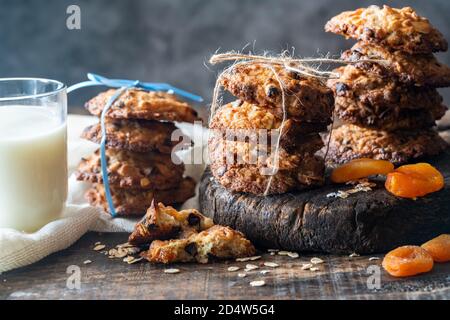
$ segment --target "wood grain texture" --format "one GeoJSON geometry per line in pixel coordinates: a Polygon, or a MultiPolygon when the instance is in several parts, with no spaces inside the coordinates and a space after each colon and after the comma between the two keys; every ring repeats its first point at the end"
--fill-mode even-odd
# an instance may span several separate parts
{"type": "Polygon", "coordinates": [[[347,199],[327,197],[329,193],[350,189],[352,186],[328,184],[323,187],[300,192],[264,197],[241,193],[229,192],[213,179],[208,169],[201,180],[199,194],[201,211],[214,219],[216,223],[230,226],[245,233],[248,238],[260,246],[282,248],[288,250],[326,252],[335,254],[356,252],[361,253],[385,252],[400,245],[422,243],[442,233],[450,233],[450,153],[448,149],[445,153],[428,161],[437,167],[445,176],[445,187],[440,191],[416,200],[398,198],[387,192],[381,180],[372,191],[352,194],[347,199]]]}
{"type": "Polygon", "coordinates": [[[0,299],[450,299],[450,264],[437,264],[431,273],[404,279],[393,278],[380,269],[380,289],[368,289],[367,284],[369,276],[366,269],[371,265],[380,266],[382,260],[370,261],[368,256],[350,258],[346,256],[319,255],[326,262],[317,266],[321,269],[315,272],[301,270],[301,265],[310,261],[312,255],[302,255],[297,260],[284,256],[271,256],[265,253],[261,259],[250,263],[260,265],[260,269],[248,273],[246,278],[237,277],[238,272],[228,272],[227,268],[232,265],[240,266],[243,270],[247,262],[224,262],[205,265],[191,264],[180,264],[169,266],[181,269],[180,274],[166,274],[162,271],[167,267],[143,262],[131,266],[118,259],[110,259],[106,256],[92,250],[95,242],[100,241],[110,248],[127,240],[127,235],[118,233],[105,234],[89,233],[68,249],[52,255],[33,265],[5,273],[0,275],[0,299]],[[65,286],[69,276],[66,272],[69,265],[78,265],[81,270],[81,289],[70,290],[65,286]],[[267,282],[265,287],[251,287],[248,282],[263,279],[267,282]],[[261,266],[264,261],[272,261],[280,264],[278,268],[270,268],[261,266]],[[268,269],[272,272],[263,276],[258,272],[263,269],[268,269]],[[88,259],[93,261],[86,266],[82,262],[88,259]]]}

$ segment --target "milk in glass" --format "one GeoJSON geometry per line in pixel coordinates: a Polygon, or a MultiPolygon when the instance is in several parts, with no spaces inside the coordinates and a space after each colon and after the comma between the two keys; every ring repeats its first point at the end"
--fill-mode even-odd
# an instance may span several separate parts
{"type": "Polygon", "coordinates": [[[60,216],[67,197],[67,163],[66,124],[61,122],[50,110],[41,106],[26,106],[13,105],[0,107],[0,228],[5,227],[28,232],[34,232],[49,222],[56,219],[60,216]]]}

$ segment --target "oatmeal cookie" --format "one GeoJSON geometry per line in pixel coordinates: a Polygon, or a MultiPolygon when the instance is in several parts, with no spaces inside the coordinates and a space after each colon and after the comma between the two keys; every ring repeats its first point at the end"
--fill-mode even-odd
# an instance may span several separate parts
{"type": "MultiPolygon", "coordinates": [[[[180,162],[180,165],[173,162],[170,154],[154,153],[136,153],[125,150],[111,149],[107,149],[106,154],[108,165],[107,169],[110,184],[121,188],[134,189],[153,189],[162,190],[175,188],[182,180],[184,169],[184,164],[178,159],[174,159],[180,162]]],[[[75,174],[78,180],[87,181],[95,183],[102,183],[101,163],[99,149],[93,154],[86,158],[82,159],[75,174]]]]}
{"type": "MultiPolygon", "coordinates": [[[[182,203],[195,195],[195,181],[191,178],[187,177],[182,180],[176,188],[165,190],[136,190],[120,189],[115,187],[111,187],[112,198],[117,214],[123,216],[143,216],[151,205],[152,201],[161,202],[168,204],[175,204],[182,203]]],[[[95,184],[86,194],[87,199],[91,205],[102,207],[105,211],[109,212],[109,210],[105,195],[104,187],[100,184],[95,184]]]]}
{"type": "Polygon", "coordinates": [[[256,250],[249,240],[248,241],[242,233],[225,226],[215,225],[197,234],[192,234],[189,238],[183,239],[176,239],[163,241],[157,240],[153,241],[148,251],[140,254],[150,262],[165,264],[179,262],[191,262],[196,261],[200,263],[208,263],[210,259],[227,259],[251,256],[255,254],[256,250]]]}
{"type": "Polygon", "coordinates": [[[257,141],[248,141],[242,140],[234,141],[225,139],[218,135],[210,137],[208,142],[209,158],[210,162],[219,163],[223,165],[231,166],[243,164],[253,164],[262,167],[271,167],[276,164],[280,169],[287,170],[296,169],[305,157],[313,155],[324,146],[323,141],[319,134],[315,134],[308,137],[308,140],[305,139],[304,143],[292,148],[287,149],[281,146],[278,150],[278,163],[276,160],[276,145],[269,145],[257,143],[257,141]]]}
{"type": "Polygon", "coordinates": [[[347,124],[333,130],[332,133],[328,157],[333,163],[345,163],[356,158],[368,158],[386,160],[399,164],[414,160],[422,157],[436,155],[448,147],[444,140],[439,137],[438,133],[431,129],[415,131],[405,131],[389,132],[362,128],[357,126],[347,124]]]}
{"type": "Polygon", "coordinates": [[[262,64],[240,65],[238,64],[229,72],[224,73],[220,81],[224,88],[243,101],[263,107],[269,107],[273,109],[273,113],[279,118],[283,116],[282,103],[282,93],[279,81],[282,83],[285,93],[285,104],[288,117],[301,121],[306,122],[330,123],[330,120],[333,108],[333,94],[320,80],[310,77],[305,77],[292,71],[288,70],[282,66],[272,66],[272,69],[262,64]],[[275,75],[273,71],[275,71],[279,78],[275,75]]]}
{"type": "MultiPolygon", "coordinates": [[[[124,149],[135,152],[143,152],[158,151],[164,153],[170,153],[175,145],[180,142],[171,140],[171,135],[177,128],[172,122],[166,122],[139,120],[120,120],[108,119],[105,121],[106,127],[106,145],[111,148],[124,149]]],[[[100,144],[102,135],[100,123],[87,127],[83,132],[81,137],[85,139],[100,144]]]]}
{"type": "Polygon", "coordinates": [[[344,52],[341,56],[342,59],[353,62],[357,61],[370,59],[383,60],[382,62],[359,62],[353,65],[359,68],[378,75],[384,78],[389,77],[396,77],[399,81],[408,85],[439,87],[446,87],[450,86],[450,67],[444,64],[439,62],[433,54],[425,54],[413,55],[399,51],[391,51],[384,47],[374,44],[369,44],[358,41],[351,49],[344,52]]]}
{"type": "Polygon", "coordinates": [[[322,159],[314,155],[315,150],[324,144],[322,143],[313,147],[314,152],[301,152],[291,153],[282,148],[279,149],[279,156],[275,159],[275,153],[266,152],[257,145],[253,145],[247,142],[235,142],[214,138],[209,141],[210,168],[217,181],[227,188],[237,192],[244,192],[261,195],[265,193],[268,184],[270,179],[271,183],[267,194],[276,194],[303,189],[309,186],[319,185],[323,183],[324,163],[322,159]]]}
{"type": "MultiPolygon", "coordinates": [[[[107,117],[117,119],[131,119],[154,120],[159,120],[185,122],[193,122],[199,119],[195,110],[188,104],[178,99],[175,95],[163,92],[151,92],[138,89],[128,89],[116,100],[106,114],[107,117]]],[[[103,109],[109,100],[117,90],[111,89],[101,93],[87,102],[85,105],[86,109],[93,115],[100,116],[103,109]]]]}
{"type": "Polygon", "coordinates": [[[395,107],[384,107],[378,106],[373,109],[357,107],[351,104],[347,105],[340,99],[336,99],[336,103],[335,112],[338,118],[345,122],[358,125],[364,127],[382,130],[391,131],[402,129],[413,130],[423,128],[427,128],[435,126],[435,121],[441,118],[445,114],[447,107],[441,104],[434,105],[427,108],[415,109],[411,109],[395,107]]]}
{"type": "Polygon", "coordinates": [[[412,54],[429,53],[439,51],[446,51],[448,47],[448,43],[443,36],[437,29],[433,27],[427,19],[418,15],[411,7],[405,7],[400,9],[392,8],[384,4],[383,8],[374,5],[367,8],[360,8],[354,11],[346,11],[332,18],[325,26],[325,31],[342,35],[348,38],[352,38],[369,43],[375,43],[391,49],[403,51],[412,54]]]}
{"type": "Polygon", "coordinates": [[[198,211],[194,209],[190,209],[178,211],[172,207],[163,205],[161,202],[156,205],[153,201],[145,216],[135,226],[133,231],[130,235],[128,241],[131,244],[136,245],[149,244],[154,240],[165,240],[181,236],[186,238],[186,235],[202,231],[211,227],[214,225],[213,220],[203,215],[198,211]]]}
{"type": "MultiPolygon", "coordinates": [[[[335,112],[340,117],[346,118],[351,121],[369,125],[377,121],[381,123],[385,122],[387,127],[395,128],[395,123],[390,123],[382,118],[394,119],[393,115],[398,115],[402,109],[422,109],[424,114],[428,113],[428,117],[434,121],[442,117],[446,109],[442,104],[443,99],[436,89],[402,85],[393,78],[383,78],[349,65],[335,70],[340,76],[336,79],[329,79],[327,83],[330,88],[335,92],[335,112]]],[[[406,127],[403,123],[398,127],[406,127]]],[[[405,116],[409,111],[404,111],[405,116]]]]}
{"type": "MultiPolygon", "coordinates": [[[[271,134],[277,135],[282,122],[282,118],[276,116],[271,108],[264,108],[238,100],[223,106],[214,114],[210,123],[210,127],[217,134],[223,134],[230,137],[234,136],[239,137],[245,136],[255,138],[260,135],[268,136],[269,143],[271,134]]],[[[315,123],[300,121],[292,119],[287,119],[283,126],[283,131],[281,134],[281,141],[283,146],[292,146],[301,143],[305,137],[317,132],[326,131],[327,125],[324,123],[315,123]]]]}

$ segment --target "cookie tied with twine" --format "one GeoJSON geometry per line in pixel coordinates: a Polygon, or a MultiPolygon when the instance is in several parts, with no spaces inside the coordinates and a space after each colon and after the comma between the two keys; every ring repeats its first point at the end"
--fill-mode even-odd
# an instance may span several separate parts
{"type": "MultiPolygon", "coordinates": [[[[290,118],[295,118],[304,122],[327,124],[332,123],[332,117],[334,105],[333,93],[324,83],[326,79],[340,77],[337,73],[320,69],[321,64],[351,64],[356,63],[338,59],[320,58],[313,58],[297,59],[283,53],[278,56],[244,54],[232,52],[213,55],[209,61],[211,65],[232,61],[231,65],[227,67],[219,74],[214,89],[211,107],[210,124],[222,100],[221,91],[223,87],[241,100],[275,112],[279,115],[281,122],[277,129],[280,133],[284,131],[284,127],[290,118]]],[[[279,162],[281,141],[282,135],[278,134],[272,150],[276,168],[279,162]]],[[[271,176],[268,180],[267,186],[263,194],[267,195],[271,189],[272,178],[278,171],[273,169],[271,176]]],[[[371,62],[379,62],[372,59],[371,62]]]]}

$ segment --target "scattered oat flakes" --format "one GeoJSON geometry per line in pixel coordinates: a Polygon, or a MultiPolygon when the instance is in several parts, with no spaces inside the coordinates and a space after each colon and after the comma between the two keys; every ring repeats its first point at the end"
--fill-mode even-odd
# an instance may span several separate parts
{"type": "Polygon", "coordinates": [[[242,278],[246,277],[247,274],[245,273],[238,273],[238,277],[242,278]]]}
{"type": "Polygon", "coordinates": [[[236,258],[236,260],[234,261],[239,262],[245,262],[250,261],[249,257],[245,257],[241,258],[236,258]]]}
{"type": "Polygon", "coordinates": [[[345,199],[345,197],[346,199],[349,195],[350,194],[344,191],[338,190],[337,192],[333,192],[326,195],[327,199],[328,198],[332,197],[345,199]]]}
{"type": "Polygon", "coordinates": [[[263,286],[265,285],[265,281],[263,280],[256,280],[258,281],[254,281],[250,282],[250,286],[254,287],[258,287],[263,286]]]}
{"type": "Polygon", "coordinates": [[[135,259],[133,256],[127,256],[121,261],[128,263],[129,263],[135,259]]]}
{"type": "Polygon", "coordinates": [[[145,258],[141,257],[137,257],[139,258],[134,258],[126,263],[130,264],[134,264],[138,262],[143,260],[145,258]]]}
{"type": "Polygon", "coordinates": [[[307,270],[313,267],[313,264],[309,263],[305,263],[307,264],[303,264],[301,268],[303,270],[307,270]]]}
{"type": "Polygon", "coordinates": [[[249,261],[253,261],[258,260],[262,257],[260,256],[251,256],[253,257],[249,257],[249,261]]]}
{"type": "Polygon", "coordinates": [[[378,257],[371,257],[370,256],[369,261],[380,260],[380,258],[378,257]]]}
{"type": "Polygon", "coordinates": [[[100,244],[96,245],[93,249],[93,250],[98,251],[103,250],[106,246],[102,244],[100,244]]]}
{"type": "Polygon", "coordinates": [[[125,249],[128,254],[130,255],[139,253],[142,250],[138,247],[130,246],[132,247],[128,247],[125,249]]]}
{"type": "Polygon", "coordinates": [[[299,254],[296,252],[289,252],[288,255],[289,257],[294,259],[299,258],[299,254]]]}
{"type": "Polygon", "coordinates": [[[90,260],[86,260],[82,263],[86,265],[92,263],[92,261],[90,260]]]}
{"type": "Polygon", "coordinates": [[[269,249],[266,251],[271,252],[277,252],[280,250],[278,249],[269,249]]]}
{"type": "Polygon", "coordinates": [[[98,243],[97,241],[94,245],[96,246],[101,244],[102,243],[98,241],[98,243]]]}
{"type": "Polygon", "coordinates": [[[123,258],[127,256],[128,255],[127,250],[123,249],[124,248],[120,248],[118,249],[110,249],[108,252],[109,256],[115,258],[123,258]]]}
{"type": "Polygon", "coordinates": [[[273,268],[279,267],[280,266],[276,263],[272,262],[264,262],[264,266],[270,267],[273,268]]]}
{"type": "Polygon", "coordinates": [[[231,266],[226,269],[230,272],[234,272],[239,270],[240,268],[236,266],[231,266]]]}
{"type": "Polygon", "coordinates": [[[257,265],[251,264],[247,264],[245,270],[245,271],[249,271],[258,269],[259,267],[257,265]]]}
{"type": "Polygon", "coordinates": [[[170,269],[166,269],[165,268],[164,273],[172,274],[175,274],[180,272],[180,270],[175,268],[168,268],[170,269]]]}
{"type": "Polygon", "coordinates": [[[349,255],[350,258],[357,257],[361,256],[360,255],[356,253],[353,253],[349,255]]]}
{"type": "Polygon", "coordinates": [[[309,269],[310,271],[315,272],[319,270],[319,268],[317,267],[313,267],[309,269]]]}
{"type": "Polygon", "coordinates": [[[290,253],[287,251],[278,251],[278,255],[282,256],[286,256],[290,253]]]}
{"type": "Polygon", "coordinates": [[[321,259],[316,257],[314,257],[309,261],[313,264],[320,264],[324,263],[324,260],[321,259]]]}
{"type": "Polygon", "coordinates": [[[270,270],[261,270],[260,273],[264,275],[271,272],[270,270]]]}
{"type": "Polygon", "coordinates": [[[117,248],[125,248],[132,247],[134,246],[127,242],[125,243],[124,243],[116,245],[117,248]]]}

